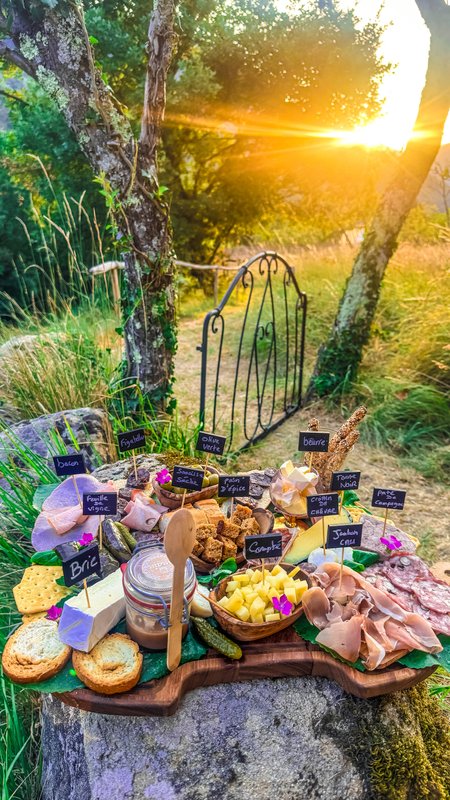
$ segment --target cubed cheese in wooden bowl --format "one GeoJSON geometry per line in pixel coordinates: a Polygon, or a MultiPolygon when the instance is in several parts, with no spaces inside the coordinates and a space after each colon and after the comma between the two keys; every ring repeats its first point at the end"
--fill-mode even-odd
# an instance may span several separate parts
{"type": "Polygon", "coordinates": [[[276,565],[267,563],[264,568],[264,582],[261,568],[241,570],[221,581],[210,593],[214,615],[221,627],[238,641],[253,641],[270,636],[290,626],[302,613],[301,596],[311,584],[310,576],[297,567],[287,564],[276,565]],[[273,598],[279,601],[283,594],[292,605],[289,615],[283,615],[273,604],[273,598]]]}

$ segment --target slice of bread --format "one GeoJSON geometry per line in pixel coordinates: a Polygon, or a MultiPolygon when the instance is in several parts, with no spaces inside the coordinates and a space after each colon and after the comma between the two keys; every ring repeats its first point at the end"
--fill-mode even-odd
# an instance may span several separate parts
{"type": "Polygon", "coordinates": [[[139,646],[126,634],[116,633],[104,636],[88,654],[77,650],[73,652],[73,666],[80,680],[89,688],[98,693],[109,695],[127,691],[133,688],[139,680],[142,671],[143,657],[139,650],[139,646]]]}
{"type": "Polygon", "coordinates": [[[2,657],[2,664],[5,674],[13,681],[20,684],[39,682],[51,678],[60,671],[69,659],[72,651],[70,647],[61,642],[58,635],[58,623],[41,617],[19,627],[12,635],[7,642],[2,657]]]}

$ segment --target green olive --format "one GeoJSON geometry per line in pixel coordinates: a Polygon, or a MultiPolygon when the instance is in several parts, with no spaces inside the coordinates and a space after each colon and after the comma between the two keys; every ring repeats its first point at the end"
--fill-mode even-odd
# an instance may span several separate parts
{"type": "Polygon", "coordinates": [[[206,488],[210,485],[209,480],[207,476],[205,476],[202,481],[202,488],[206,488]]]}
{"type": "Polygon", "coordinates": [[[217,474],[213,473],[209,476],[209,486],[218,485],[219,481],[219,477],[217,474]]]}

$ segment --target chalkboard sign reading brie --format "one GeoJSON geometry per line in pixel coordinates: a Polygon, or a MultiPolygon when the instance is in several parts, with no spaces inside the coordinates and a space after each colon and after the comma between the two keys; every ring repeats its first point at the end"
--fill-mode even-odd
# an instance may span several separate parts
{"type": "Polygon", "coordinates": [[[355,490],[359,487],[361,471],[341,471],[341,472],[332,472],[331,489],[333,491],[355,490]]]}
{"type": "Polygon", "coordinates": [[[145,447],[146,441],[144,429],[134,429],[134,430],[121,433],[118,434],[118,448],[119,452],[125,452],[145,447]]]}
{"type": "Polygon", "coordinates": [[[117,492],[98,492],[94,493],[87,493],[83,494],[83,515],[98,515],[102,516],[109,515],[115,515],[117,512],[117,492]]]}
{"type": "Polygon", "coordinates": [[[62,563],[64,581],[65,585],[69,587],[85,579],[96,573],[100,578],[102,574],[100,561],[98,544],[94,542],[86,546],[82,547],[67,558],[62,563]]]}
{"type": "Polygon", "coordinates": [[[186,489],[189,492],[198,491],[202,489],[202,484],[204,477],[204,472],[201,470],[191,468],[178,465],[173,467],[172,482],[173,487],[186,489]]]}
{"type": "Polygon", "coordinates": [[[326,545],[328,548],[349,547],[358,547],[361,545],[362,535],[362,523],[351,523],[353,524],[335,525],[329,525],[327,532],[327,540],[326,545]]]}
{"type": "Polygon", "coordinates": [[[402,510],[404,506],[406,491],[404,490],[400,490],[380,488],[374,488],[371,503],[372,507],[376,507],[385,509],[402,510]]]}
{"type": "Polygon", "coordinates": [[[53,457],[54,466],[56,475],[61,476],[73,475],[86,473],[86,468],[83,455],[84,454],[78,453],[77,454],[63,455],[58,455],[53,457]]]}
{"type": "Polygon", "coordinates": [[[271,533],[262,535],[246,536],[244,545],[245,549],[245,559],[250,560],[262,559],[265,560],[272,560],[280,558],[282,554],[282,538],[281,534],[271,533]]]}
{"type": "Polygon", "coordinates": [[[203,431],[200,431],[198,437],[196,445],[196,450],[217,455],[222,455],[223,453],[226,441],[226,437],[221,436],[203,431]]]}
{"type": "Polygon", "coordinates": [[[309,517],[324,517],[338,514],[339,496],[337,493],[324,493],[320,494],[307,496],[307,512],[309,517]]]}
{"type": "Polygon", "coordinates": [[[327,452],[328,450],[330,434],[328,432],[312,431],[305,431],[299,433],[299,445],[298,447],[299,451],[314,452],[327,452]]]}
{"type": "Polygon", "coordinates": [[[219,475],[218,496],[223,497],[246,497],[249,495],[250,487],[250,476],[238,475],[219,475]]]}

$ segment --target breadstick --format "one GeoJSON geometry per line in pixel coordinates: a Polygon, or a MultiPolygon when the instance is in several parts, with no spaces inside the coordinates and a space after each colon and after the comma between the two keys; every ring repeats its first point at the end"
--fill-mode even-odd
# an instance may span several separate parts
{"type": "Polygon", "coordinates": [[[353,412],[353,413],[349,418],[334,435],[331,439],[329,445],[329,453],[334,452],[341,441],[346,438],[351,431],[363,420],[367,413],[366,407],[362,406],[353,412]]]}
{"type": "Polygon", "coordinates": [[[332,473],[339,470],[344,463],[347,455],[359,438],[360,435],[358,430],[353,430],[348,433],[347,437],[339,442],[334,452],[329,457],[322,471],[322,481],[325,491],[328,491],[331,485],[332,473]]]}

